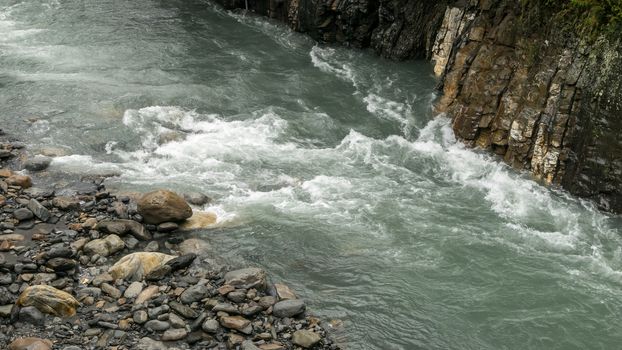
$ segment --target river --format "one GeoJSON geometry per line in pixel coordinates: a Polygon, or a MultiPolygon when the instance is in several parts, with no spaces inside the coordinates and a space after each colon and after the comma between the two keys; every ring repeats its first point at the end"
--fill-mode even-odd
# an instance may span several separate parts
{"type": "Polygon", "coordinates": [[[29,144],[32,150],[50,149],[59,154],[50,167],[51,172],[82,174],[118,174],[106,181],[109,188],[136,191],[160,187],[207,193],[215,202],[202,209],[218,214],[220,228],[200,232],[217,252],[233,262],[266,267],[275,280],[292,285],[320,318],[344,322],[344,329],[339,335],[349,349],[615,349],[622,345],[622,222],[563,192],[541,186],[492,157],[455,142],[448,118],[433,113],[435,79],[429,62],[390,62],[367,52],[320,45],[276,22],[240,13],[230,13],[206,1],[0,0],[0,126],[29,144]]]}

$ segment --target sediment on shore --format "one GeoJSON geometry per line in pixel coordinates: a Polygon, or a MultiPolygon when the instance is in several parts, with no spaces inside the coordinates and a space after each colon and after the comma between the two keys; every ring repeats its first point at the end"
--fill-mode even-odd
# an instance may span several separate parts
{"type": "Polygon", "coordinates": [[[259,267],[231,266],[215,255],[208,241],[196,235],[197,229],[205,229],[214,223],[213,217],[196,211],[187,202],[198,205],[210,199],[202,194],[180,195],[164,189],[137,196],[114,195],[108,192],[101,177],[55,180],[46,170],[51,161],[49,157],[28,154],[27,146],[4,135],[0,137],[0,207],[0,348],[6,349],[212,349],[340,349],[339,345],[332,340],[327,330],[333,327],[309,313],[305,300],[283,283],[274,283],[265,270],[259,267]]]}

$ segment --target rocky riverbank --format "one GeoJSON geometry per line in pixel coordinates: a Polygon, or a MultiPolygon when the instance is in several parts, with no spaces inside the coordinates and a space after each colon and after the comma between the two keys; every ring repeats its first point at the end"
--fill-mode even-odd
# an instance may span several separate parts
{"type": "Polygon", "coordinates": [[[3,135],[0,140],[0,230],[0,348],[13,350],[80,349],[260,349],[267,350],[290,349],[340,349],[329,337],[325,324],[308,312],[304,301],[283,283],[272,283],[266,271],[257,267],[231,268],[210,251],[208,242],[192,235],[192,230],[205,224],[213,223],[213,218],[194,212],[188,203],[202,203],[209,198],[199,194],[182,197],[165,189],[138,196],[116,196],[107,191],[101,178],[52,181],[45,171],[52,159],[42,156],[29,156],[24,145],[3,135]]]}

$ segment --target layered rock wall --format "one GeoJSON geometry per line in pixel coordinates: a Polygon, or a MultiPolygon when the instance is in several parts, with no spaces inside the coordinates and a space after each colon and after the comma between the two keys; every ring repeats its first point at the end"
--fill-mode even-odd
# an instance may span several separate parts
{"type": "Polygon", "coordinates": [[[603,35],[598,39],[582,37],[562,20],[551,18],[554,13],[541,10],[545,1],[530,1],[487,0],[437,1],[403,0],[217,0],[227,8],[242,8],[286,22],[293,30],[306,33],[318,41],[339,43],[358,48],[370,47],[381,56],[393,59],[428,58],[435,62],[434,72],[439,76],[439,88],[443,93],[436,108],[452,117],[455,134],[467,144],[494,152],[515,168],[528,171],[536,178],[547,184],[561,186],[580,196],[592,199],[603,209],[622,212],[622,81],[622,41],[614,35],[603,35]]]}
{"type": "Polygon", "coordinates": [[[247,0],[215,0],[227,9],[247,9],[256,13],[286,22],[293,30],[306,33],[318,41],[338,43],[348,46],[359,48],[371,47],[381,56],[393,59],[429,58],[444,13],[449,0],[431,1],[415,0],[247,0]]]}
{"type": "Polygon", "coordinates": [[[548,184],[559,185],[580,196],[592,199],[603,209],[622,212],[622,90],[622,45],[619,38],[602,36],[598,39],[581,37],[562,23],[552,21],[535,24],[528,19],[539,14],[532,9],[526,8],[513,1],[480,1],[461,7],[448,7],[433,50],[432,59],[436,62],[435,72],[441,76],[440,82],[443,93],[437,107],[452,117],[455,134],[467,144],[494,152],[515,168],[529,171],[534,177],[548,184]]]}

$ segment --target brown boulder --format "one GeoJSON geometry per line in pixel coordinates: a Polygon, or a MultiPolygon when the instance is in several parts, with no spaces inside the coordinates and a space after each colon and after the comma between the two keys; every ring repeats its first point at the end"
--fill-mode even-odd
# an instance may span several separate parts
{"type": "Polygon", "coordinates": [[[30,188],[32,185],[32,181],[30,177],[29,176],[21,175],[12,175],[5,180],[8,185],[17,186],[24,188],[30,188]]]}
{"type": "Polygon", "coordinates": [[[52,349],[53,344],[50,340],[37,338],[33,337],[29,337],[25,338],[17,338],[8,346],[8,350],[48,350],[52,349]]]}
{"type": "Polygon", "coordinates": [[[152,224],[159,224],[165,222],[179,222],[189,218],[192,216],[192,209],[182,197],[171,191],[165,190],[158,190],[156,191],[150,192],[142,196],[137,203],[139,213],[143,218],[145,223],[152,224]]]}
{"type": "Polygon", "coordinates": [[[13,175],[13,172],[9,169],[4,168],[0,168],[0,178],[7,178],[13,175]]]}
{"type": "Polygon", "coordinates": [[[76,313],[76,309],[79,305],[79,302],[71,295],[65,292],[50,286],[44,285],[34,285],[26,288],[19,297],[17,303],[18,306],[34,306],[41,312],[63,317],[64,316],[70,317],[76,313]]]}
{"type": "Polygon", "coordinates": [[[215,227],[217,222],[217,218],[216,214],[209,212],[194,212],[193,215],[180,225],[179,228],[182,231],[190,231],[209,228],[215,227]]]}
{"type": "Polygon", "coordinates": [[[141,280],[149,273],[175,257],[170,255],[154,252],[138,252],[127,255],[122,258],[110,268],[108,272],[116,279],[129,279],[137,281],[141,280]]]}

